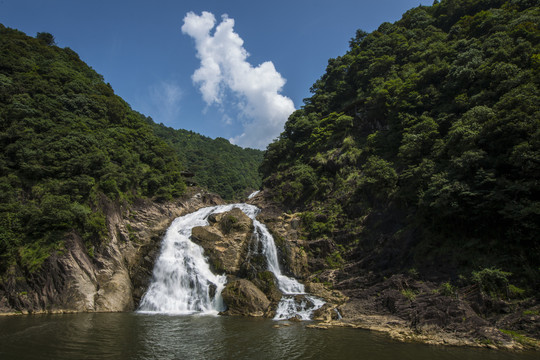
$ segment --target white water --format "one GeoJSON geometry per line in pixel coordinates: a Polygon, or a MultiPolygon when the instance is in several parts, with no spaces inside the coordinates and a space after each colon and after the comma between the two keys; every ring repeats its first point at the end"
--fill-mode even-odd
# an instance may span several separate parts
{"type": "Polygon", "coordinates": [[[208,225],[207,218],[216,208],[211,207],[201,209],[195,212],[175,219],[167,231],[161,245],[161,252],[154,267],[152,281],[147,291],[143,297],[139,308],[139,312],[154,312],[176,314],[190,314],[194,313],[215,314],[225,309],[221,296],[221,292],[226,284],[226,277],[222,275],[216,275],[211,272],[208,262],[204,256],[202,247],[194,243],[190,239],[192,227],[208,225]],[[216,287],[215,296],[211,296],[211,285],[216,287]]]}
{"type": "Polygon", "coordinates": [[[283,275],[279,266],[277,251],[274,240],[265,225],[255,219],[260,210],[256,206],[245,204],[233,204],[204,208],[190,214],[175,219],[167,231],[162,243],[162,249],[154,267],[152,283],[143,297],[138,312],[153,312],[177,314],[191,314],[195,313],[212,314],[225,310],[221,294],[226,282],[226,275],[216,275],[211,272],[208,262],[204,255],[202,247],[190,241],[191,231],[194,227],[208,225],[208,215],[229,211],[237,207],[253,220],[254,228],[254,235],[261,246],[263,255],[266,257],[268,270],[274,274],[277,280],[279,288],[284,295],[279,304],[276,313],[275,320],[287,319],[295,316],[303,320],[309,320],[313,311],[321,307],[325,302],[306,293],[303,285],[294,279],[283,275]],[[215,289],[212,295],[211,287],[215,289]]]}
{"type": "Polygon", "coordinates": [[[252,199],[253,198],[260,193],[260,190],[256,190],[258,191],[255,191],[248,196],[248,199],[252,199]]]}

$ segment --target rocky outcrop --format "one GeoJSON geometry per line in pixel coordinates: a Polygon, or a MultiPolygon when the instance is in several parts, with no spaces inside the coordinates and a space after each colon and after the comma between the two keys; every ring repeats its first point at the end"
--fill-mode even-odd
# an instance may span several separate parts
{"type": "Polygon", "coordinates": [[[253,235],[254,228],[253,221],[238,208],[234,208],[227,212],[210,215],[208,219],[209,225],[192,228],[192,241],[202,246],[214,271],[229,274],[229,280],[222,294],[224,301],[229,309],[222,314],[229,315],[262,316],[273,316],[273,312],[282,296],[273,273],[267,270],[267,262],[260,244],[253,235]]]}
{"type": "Polygon", "coordinates": [[[395,339],[403,341],[417,341],[435,345],[478,346],[519,350],[526,348],[538,348],[540,344],[537,340],[528,337],[514,338],[511,333],[500,330],[512,326],[501,321],[497,326],[483,315],[478,314],[478,302],[482,296],[479,291],[473,295],[474,290],[457,291],[452,295],[440,293],[438,284],[427,281],[420,281],[405,275],[395,275],[387,279],[375,279],[371,273],[363,277],[358,277],[336,284],[348,298],[345,302],[335,308],[343,318],[339,319],[324,307],[315,314],[315,319],[322,322],[309,326],[314,328],[349,327],[385,332],[395,339]]]}
{"type": "MultiPolygon", "coordinates": [[[[418,341],[431,344],[476,346],[511,349],[540,348],[540,318],[539,314],[540,304],[538,297],[517,301],[506,301],[492,298],[473,286],[454,289],[453,295],[440,290],[445,280],[437,281],[435,275],[426,280],[410,274],[399,274],[397,265],[390,269],[387,263],[394,264],[396,259],[380,257],[378,262],[373,261],[372,254],[344,253],[342,262],[329,265],[328,258],[338,250],[335,239],[330,236],[306,240],[307,236],[303,232],[300,214],[286,213],[279,203],[274,202],[262,191],[248,202],[263,209],[258,219],[266,224],[273,234],[284,260],[283,269],[304,280],[307,292],[325,300],[326,304],[314,312],[313,318],[319,322],[307,326],[324,329],[335,327],[352,327],[384,332],[396,339],[404,341],[418,341]],[[310,255],[305,257],[297,255],[302,251],[310,255]]],[[[334,236],[356,236],[338,230],[334,236]]],[[[391,248],[384,251],[398,253],[391,248]]]]}
{"type": "Polygon", "coordinates": [[[191,193],[176,201],[160,203],[142,200],[129,205],[113,202],[105,198],[100,199],[100,206],[106,216],[108,235],[100,244],[89,248],[77,233],[68,233],[64,241],[64,248],[57,251],[45,261],[40,271],[30,274],[24,274],[18,267],[12,267],[10,275],[0,283],[0,313],[80,312],[113,312],[134,310],[149,284],[154,261],[158,254],[162,235],[175,218],[203,207],[224,203],[218,196],[190,189],[191,193]]]}
{"type": "Polygon", "coordinates": [[[253,232],[253,227],[252,220],[239,209],[235,208],[230,211],[224,213],[214,214],[209,217],[209,225],[196,227],[192,229],[192,241],[202,246],[215,272],[224,272],[228,274],[237,274],[241,266],[247,255],[249,244],[251,240],[253,232]]]}
{"type": "Polygon", "coordinates": [[[233,279],[228,282],[222,293],[222,297],[228,308],[223,314],[226,315],[239,315],[257,317],[263,316],[269,312],[271,302],[263,292],[249,280],[245,279],[233,279]]]}

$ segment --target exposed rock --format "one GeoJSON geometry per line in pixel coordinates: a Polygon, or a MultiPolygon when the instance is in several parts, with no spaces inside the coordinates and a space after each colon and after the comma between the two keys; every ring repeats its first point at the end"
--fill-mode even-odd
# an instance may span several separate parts
{"type": "Polygon", "coordinates": [[[277,280],[273,273],[269,271],[263,271],[258,273],[253,279],[249,279],[267,296],[267,298],[271,301],[273,305],[277,305],[277,304],[281,299],[283,295],[278,286],[277,280]]]}
{"type": "Polygon", "coordinates": [[[281,213],[278,217],[275,212],[268,210],[263,209],[258,219],[265,224],[273,236],[281,261],[280,265],[285,274],[292,276],[298,279],[304,279],[309,276],[308,261],[308,257],[305,249],[306,241],[299,239],[299,226],[300,220],[297,214],[287,214],[281,213]]]}
{"type": "Polygon", "coordinates": [[[313,320],[327,322],[329,322],[333,320],[339,320],[341,315],[337,309],[337,305],[335,304],[329,303],[325,303],[322,307],[314,311],[313,316],[313,320]]]}
{"type": "Polygon", "coordinates": [[[99,311],[104,312],[129,311],[135,309],[149,283],[154,262],[158,254],[161,237],[172,221],[177,217],[204,207],[224,203],[219,197],[190,189],[191,193],[181,199],[172,202],[158,203],[147,200],[141,200],[130,205],[113,202],[104,197],[100,198],[100,206],[105,213],[108,232],[108,237],[93,247],[92,258],[80,236],[73,232],[68,234],[64,241],[64,248],[50,256],[42,266],[41,270],[31,274],[23,273],[17,266],[11,269],[12,274],[0,283],[0,313],[85,312],[99,311]]]}
{"type": "MultiPolygon", "coordinates": [[[[275,235],[276,241],[286,261],[294,264],[295,259],[291,258],[289,248],[295,246],[308,252],[306,291],[325,300],[326,304],[314,313],[314,319],[321,322],[307,326],[324,329],[340,326],[367,329],[384,332],[396,339],[406,341],[419,341],[431,344],[478,346],[509,349],[540,348],[540,301],[536,295],[529,300],[509,301],[491,298],[474,286],[461,288],[450,296],[441,294],[439,290],[441,283],[448,281],[447,272],[443,274],[436,273],[437,268],[447,268],[449,264],[440,264],[422,273],[427,277],[420,280],[417,276],[398,274],[404,263],[403,249],[409,245],[405,242],[393,243],[386,237],[367,239],[373,243],[364,241],[363,246],[351,247],[346,253],[335,244],[353,244],[361,235],[338,229],[324,238],[310,239],[304,234],[297,214],[285,214],[281,204],[273,202],[268,194],[269,190],[265,190],[249,201],[263,209],[259,217],[275,235]],[[330,269],[325,258],[339,250],[344,262],[330,269]]],[[[386,221],[389,225],[389,234],[398,231],[400,224],[393,219],[398,217],[393,214],[387,219],[372,215],[370,221],[386,221]]],[[[318,221],[325,221],[324,214],[315,214],[318,221]]],[[[415,241],[412,232],[406,241],[415,241]]],[[[286,269],[291,272],[294,265],[286,269]]]]}
{"type": "MultiPolygon", "coordinates": [[[[477,314],[468,302],[454,296],[444,296],[438,293],[436,284],[418,281],[402,275],[396,275],[381,281],[358,279],[354,281],[356,288],[342,291],[350,297],[346,302],[334,308],[343,316],[339,321],[329,310],[334,306],[330,303],[324,306],[315,313],[315,319],[323,322],[309,327],[325,329],[344,326],[385,332],[395,339],[405,341],[419,341],[431,344],[444,345],[477,346],[511,349],[523,349],[523,345],[477,314]]],[[[539,347],[532,340],[528,347],[539,347]]]]}
{"type": "Polygon", "coordinates": [[[250,281],[246,279],[235,279],[228,282],[222,293],[222,296],[229,309],[223,313],[229,315],[240,315],[256,317],[264,316],[267,312],[271,303],[264,293],[250,281]]]}
{"type": "Polygon", "coordinates": [[[215,271],[230,274],[237,274],[240,269],[241,264],[244,260],[248,249],[248,245],[253,233],[253,227],[252,220],[239,209],[235,208],[230,211],[209,216],[210,225],[196,227],[192,229],[192,240],[204,248],[205,253],[209,258],[211,264],[215,271]]]}
{"type": "Polygon", "coordinates": [[[326,302],[338,305],[345,303],[348,299],[341,291],[335,290],[329,290],[321,283],[305,282],[305,290],[310,294],[316,296],[325,300],[326,302]]]}
{"type": "Polygon", "coordinates": [[[240,278],[228,283],[223,293],[224,300],[229,309],[225,314],[236,315],[261,316],[272,316],[271,312],[276,308],[282,294],[278,287],[276,278],[267,268],[267,261],[262,251],[261,244],[257,242],[253,235],[254,228],[252,220],[239,209],[235,208],[230,211],[221,213],[213,214],[208,217],[209,225],[192,228],[192,240],[203,247],[211,265],[216,272],[223,272],[240,278]]]}

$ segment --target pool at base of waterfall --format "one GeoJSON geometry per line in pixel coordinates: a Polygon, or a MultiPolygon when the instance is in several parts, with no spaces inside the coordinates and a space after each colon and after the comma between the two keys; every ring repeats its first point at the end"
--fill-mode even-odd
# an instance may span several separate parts
{"type": "Polygon", "coordinates": [[[78,314],[13,316],[0,317],[0,360],[53,359],[57,360],[86,359],[144,360],[155,359],[235,359],[372,359],[385,360],[389,359],[420,360],[424,359],[499,360],[530,360],[538,358],[538,353],[520,353],[480,349],[432,346],[416,343],[403,343],[391,340],[384,334],[355,329],[338,328],[323,331],[306,327],[307,322],[273,321],[269,319],[240,317],[206,316],[149,315],[137,313],[84,313],[78,314]]]}

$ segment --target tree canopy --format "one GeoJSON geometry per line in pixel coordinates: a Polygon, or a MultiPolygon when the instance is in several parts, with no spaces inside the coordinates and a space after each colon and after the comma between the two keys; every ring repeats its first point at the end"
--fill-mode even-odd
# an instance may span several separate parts
{"type": "Polygon", "coordinates": [[[188,130],[170,128],[160,124],[155,124],[152,120],[148,119],[156,135],[162,139],[176,151],[181,161],[185,165],[186,169],[194,174],[193,181],[199,185],[220,195],[227,200],[244,198],[247,191],[255,190],[261,187],[262,181],[258,168],[262,162],[263,152],[259,150],[247,148],[245,149],[232,144],[227,140],[223,138],[212,139],[188,130]]]}
{"type": "Polygon", "coordinates": [[[414,262],[431,261],[438,255],[455,256],[455,264],[474,267],[484,261],[510,267],[519,267],[538,281],[540,250],[538,235],[540,231],[540,95],[540,8],[535,0],[444,0],[431,6],[420,6],[407,12],[394,24],[384,23],[372,34],[359,30],[350,41],[350,50],[342,56],[329,60],[326,71],[311,89],[312,96],[304,100],[304,107],[292,114],[278,140],[268,146],[261,169],[265,187],[274,191],[274,196],[293,209],[321,214],[322,223],[307,222],[313,238],[330,236],[351,249],[369,249],[374,239],[391,239],[392,244],[408,244],[408,255],[399,260],[406,266],[414,262]]]}
{"type": "Polygon", "coordinates": [[[227,166],[237,171],[215,179],[220,182],[216,187],[200,179],[200,184],[231,197],[246,188],[258,187],[257,176],[253,176],[260,162],[261,153],[235,147],[224,140],[211,141],[193,133],[179,131],[170,137],[179,143],[173,147],[157,135],[175,131],[154,124],[149,118],[132,110],[95,71],[83,62],[75,52],[68,48],[62,49],[54,45],[54,37],[47,33],[38,33],[37,38],[31,38],[18,31],[0,26],[0,275],[14,263],[29,272],[36,271],[53,251],[62,252],[64,234],[72,230],[81,235],[90,253],[107,238],[107,227],[103,202],[128,203],[140,198],[147,198],[156,201],[170,200],[183,194],[186,186],[182,171],[189,170],[197,172],[202,178],[227,166]],[[228,155],[218,165],[204,158],[213,150],[205,150],[206,143],[214,145],[228,155]],[[243,175],[242,181],[234,178],[239,172],[243,175]]]}

